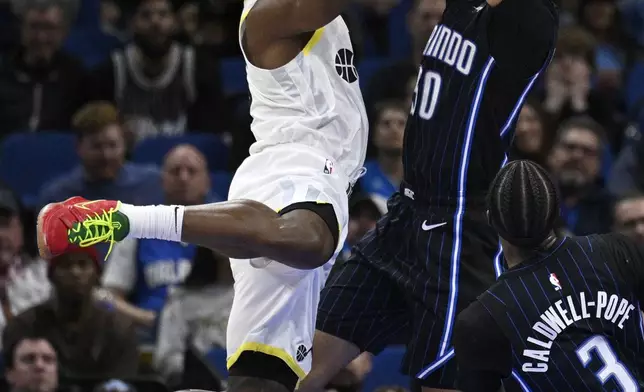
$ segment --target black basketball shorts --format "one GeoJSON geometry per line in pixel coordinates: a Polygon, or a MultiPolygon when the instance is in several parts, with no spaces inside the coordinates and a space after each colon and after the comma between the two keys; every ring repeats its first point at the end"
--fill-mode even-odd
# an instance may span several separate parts
{"type": "Polygon", "coordinates": [[[422,386],[453,389],[456,381],[456,365],[451,340],[456,315],[496,281],[495,261],[498,269],[500,250],[497,236],[487,223],[484,212],[477,213],[421,208],[405,197],[398,195],[389,201],[389,213],[378,222],[376,229],[371,232],[354,248],[353,255],[347,262],[339,266],[329,278],[321,296],[317,321],[317,329],[356,344],[362,350],[377,354],[395,339],[400,342],[400,334],[406,334],[407,349],[401,368],[402,372],[416,378],[422,386]]]}

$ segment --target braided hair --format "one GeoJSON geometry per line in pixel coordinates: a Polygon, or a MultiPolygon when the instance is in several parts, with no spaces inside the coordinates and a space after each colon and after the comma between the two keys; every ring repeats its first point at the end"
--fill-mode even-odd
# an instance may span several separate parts
{"type": "Polygon", "coordinates": [[[544,168],[534,162],[526,160],[518,160],[510,163],[500,170],[491,185],[487,200],[489,224],[499,233],[497,234],[511,244],[524,249],[534,249],[539,247],[549,236],[553,230],[560,212],[559,198],[553,182],[544,168]]]}

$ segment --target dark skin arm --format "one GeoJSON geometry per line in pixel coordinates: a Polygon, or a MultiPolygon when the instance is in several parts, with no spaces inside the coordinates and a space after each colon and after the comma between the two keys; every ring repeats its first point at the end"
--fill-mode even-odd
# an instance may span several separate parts
{"type": "Polygon", "coordinates": [[[256,66],[266,69],[275,69],[289,62],[305,47],[313,32],[329,23],[339,16],[350,0],[258,0],[245,19],[245,30],[243,40],[245,52],[250,61],[256,66]]]}
{"type": "Polygon", "coordinates": [[[329,227],[317,213],[303,209],[297,209],[281,215],[262,203],[249,200],[234,200],[212,204],[186,207],[183,222],[182,241],[192,243],[218,251],[231,258],[243,259],[265,257],[296,269],[314,269],[326,263],[335,251],[334,239],[329,227]]]}

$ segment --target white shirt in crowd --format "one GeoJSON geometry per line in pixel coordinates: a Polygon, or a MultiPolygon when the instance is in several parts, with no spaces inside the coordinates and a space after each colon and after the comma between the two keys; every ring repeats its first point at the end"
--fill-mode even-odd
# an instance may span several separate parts
{"type": "Polygon", "coordinates": [[[182,373],[185,353],[188,346],[187,338],[192,337],[192,345],[203,354],[214,347],[226,348],[226,330],[233,299],[233,286],[210,285],[200,289],[190,289],[179,287],[173,289],[163,310],[160,319],[156,349],[154,355],[154,368],[166,377],[176,374],[182,373]]]}
{"type": "MultiPolygon", "coordinates": [[[[18,262],[9,268],[7,279],[6,291],[10,313],[9,317],[17,315],[30,308],[43,302],[49,298],[51,294],[51,286],[48,276],[48,266],[47,262],[41,259],[37,259],[18,262]]],[[[4,310],[0,312],[0,333],[7,324],[7,315],[4,310]]]]}

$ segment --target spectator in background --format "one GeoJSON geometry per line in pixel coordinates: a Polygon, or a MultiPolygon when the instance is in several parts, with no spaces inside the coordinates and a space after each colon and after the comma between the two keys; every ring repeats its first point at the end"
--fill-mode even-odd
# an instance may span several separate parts
{"type": "Polygon", "coordinates": [[[370,230],[375,228],[377,222],[383,214],[380,209],[370,196],[364,193],[354,191],[351,196],[349,203],[349,213],[348,234],[343,249],[336,262],[338,264],[348,259],[351,253],[352,247],[370,230]]]}
{"type": "Polygon", "coordinates": [[[544,166],[546,157],[550,149],[552,141],[552,135],[548,126],[546,117],[540,104],[535,100],[529,98],[522,108],[517,122],[513,146],[513,159],[529,159],[538,163],[544,166]]]}
{"type": "Polygon", "coordinates": [[[91,98],[112,101],[117,105],[129,129],[133,131],[137,140],[160,135],[181,135],[189,130],[207,132],[223,132],[226,126],[219,75],[219,65],[215,58],[206,52],[182,45],[172,37],[177,31],[176,17],[171,0],[137,0],[138,4],[132,21],[133,41],[122,50],[115,51],[108,62],[98,67],[93,74],[91,98]]]}
{"type": "Polygon", "coordinates": [[[553,124],[557,126],[570,117],[585,115],[589,116],[602,125],[608,132],[607,137],[612,146],[618,145],[621,135],[621,129],[617,129],[617,125],[613,116],[615,111],[613,103],[599,92],[592,89],[592,80],[595,57],[595,41],[592,35],[582,28],[574,26],[566,28],[560,30],[556,54],[546,73],[545,80],[545,90],[544,109],[551,117],[553,124]]]}
{"type": "Polygon", "coordinates": [[[363,191],[371,196],[381,212],[386,214],[387,208],[387,201],[398,189],[403,177],[403,170],[402,157],[404,133],[408,114],[408,108],[402,101],[388,101],[375,106],[375,120],[372,133],[373,137],[372,141],[376,151],[376,158],[365,163],[367,170],[361,181],[363,191]]]}
{"type": "Polygon", "coordinates": [[[0,319],[0,331],[16,315],[25,310],[41,303],[49,298],[51,291],[51,287],[47,275],[47,263],[40,259],[32,259],[24,250],[23,224],[21,220],[20,208],[16,199],[12,192],[5,188],[0,188],[0,304],[1,308],[0,319]]]}
{"type": "Polygon", "coordinates": [[[65,0],[23,0],[14,4],[21,23],[20,36],[20,47],[14,51],[0,54],[0,133],[0,137],[13,132],[69,129],[71,117],[85,99],[83,84],[85,80],[85,73],[80,62],[61,51],[62,44],[66,36],[70,24],[75,17],[73,8],[65,0]]]}
{"type": "Polygon", "coordinates": [[[644,193],[644,176],[641,174],[644,173],[644,143],[637,125],[631,125],[626,132],[631,132],[633,137],[631,142],[623,146],[611,169],[610,175],[608,181],[608,190],[614,198],[619,199],[634,193],[644,193]]]}
{"type": "Polygon", "coordinates": [[[389,66],[382,67],[369,81],[365,94],[365,99],[368,111],[372,112],[374,104],[390,99],[405,100],[409,96],[407,92],[410,78],[412,78],[415,87],[418,70],[423,54],[424,49],[433,30],[440,20],[446,6],[445,0],[413,0],[413,4],[408,16],[407,22],[412,44],[412,51],[409,58],[389,66]]]}
{"type": "Polygon", "coordinates": [[[597,233],[605,233],[610,231],[612,221],[611,200],[607,193],[602,190],[600,174],[602,145],[605,141],[603,130],[599,124],[587,117],[571,118],[561,126],[548,160],[549,169],[559,188],[561,197],[561,215],[568,229],[575,235],[587,235],[597,233]]]}
{"type": "Polygon", "coordinates": [[[49,262],[49,276],[55,292],[49,301],[29,309],[10,320],[3,334],[4,347],[12,347],[19,341],[34,334],[41,334],[49,339],[57,350],[59,365],[65,375],[89,377],[127,377],[135,375],[138,367],[138,353],[136,336],[130,320],[94,301],[92,291],[98,281],[100,270],[99,261],[95,250],[91,247],[76,249],[66,254],[56,257],[49,262]]]}
{"type": "Polygon", "coordinates": [[[36,334],[32,335],[25,335],[4,350],[5,376],[9,388],[9,392],[54,392],[58,390],[59,381],[58,378],[58,361],[56,352],[52,344],[45,336],[36,334]]]}
{"type": "Polygon", "coordinates": [[[615,203],[614,214],[614,230],[630,237],[644,244],[644,194],[636,193],[625,197],[615,203]]]}
{"type": "Polygon", "coordinates": [[[154,356],[154,368],[163,375],[171,387],[178,387],[182,377],[185,355],[189,344],[205,355],[208,350],[215,348],[226,349],[226,330],[233,298],[233,279],[228,258],[216,254],[205,248],[199,248],[194,259],[192,270],[186,279],[169,296],[160,318],[158,339],[154,356]]]}
{"type": "Polygon", "coordinates": [[[113,105],[107,102],[91,102],[86,105],[74,116],[73,127],[77,134],[77,149],[82,165],[72,170],[72,172],[54,180],[42,189],[40,199],[41,206],[76,196],[81,196],[90,200],[118,198],[128,203],[144,205],[162,203],[161,176],[156,168],[129,163],[125,163],[125,136],[119,113],[113,105]]]}
{"type": "Polygon", "coordinates": [[[622,84],[624,68],[628,62],[630,55],[630,43],[621,29],[621,19],[617,2],[613,0],[586,0],[579,6],[580,24],[593,34],[597,43],[596,50],[595,64],[597,68],[596,77],[597,88],[605,94],[617,95],[622,84]]]}
{"type": "MultiPolygon", "coordinates": [[[[172,286],[182,283],[190,271],[197,247],[193,245],[153,239],[138,239],[131,238],[115,244],[102,277],[102,286],[109,291],[103,293],[105,299],[118,303],[120,308],[138,324],[145,327],[153,327],[166,301],[168,291],[172,286]],[[131,299],[131,304],[126,300],[131,299]]],[[[210,181],[205,157],[193,146],[181,145],[169,152],[165,160],[163,170],[163,184],[166,204],[193,205],[202,204],[209,201],[210,181]]]]}

